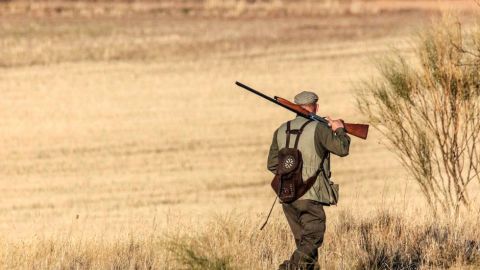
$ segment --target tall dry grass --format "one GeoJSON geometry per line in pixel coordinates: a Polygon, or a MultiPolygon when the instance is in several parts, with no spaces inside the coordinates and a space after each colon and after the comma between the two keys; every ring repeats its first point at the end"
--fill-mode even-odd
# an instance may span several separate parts
{"type": "MultiPolygon", "coordinates": [[[[0,267],[6,269],[273,269],[285,259],[289,257],[294,248],[293,238],[282,216],[275,217],[262,232],[258,228],[262,218],[233,214],[214,217],[207,225],[200,228],[190,224],[181,224],[162,232],[151,231],[134,232],[108,240],[101,237],[78,238],[66,236],[55,239],[37,238],[18,243],[3,243],[0,252],[0,267]]],[[[319,261],[323,269],[473,269],[480,266],[480,232],[477,228],[480,224],[480,216],[476,214],[456,221],[428,219],[423,216],[410,216],[393,209],[384,211],[373,211],[368,215],[359,216],[344,210],[333,220],[329,221],[324,243],[321,249],[319,261]]]]}

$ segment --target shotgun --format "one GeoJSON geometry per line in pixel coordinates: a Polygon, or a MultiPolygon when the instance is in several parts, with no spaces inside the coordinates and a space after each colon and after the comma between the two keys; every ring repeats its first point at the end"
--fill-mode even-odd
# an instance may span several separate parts
{"type": "MultiPolygon", "coordinates": [[[[284,108],[293,112],[307,119],[319,122],[325,125],[329,126],[328,122],[325,118],[312,113],[303,108],[299,105],[293,103],[283,98],[276,96],[272,98],[248,86],[237,81],[236,85],[245,89],[284,108]]],[[[362,139],[367,139],[368,133],[369,125],[363,124],[359,124],[345,123],[344,121],[344,126],[347,133],[362,139]]]]}

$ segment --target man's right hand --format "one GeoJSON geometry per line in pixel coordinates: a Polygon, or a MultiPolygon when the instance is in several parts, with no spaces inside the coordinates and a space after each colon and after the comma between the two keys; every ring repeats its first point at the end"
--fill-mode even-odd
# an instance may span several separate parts
{"type": "Polygon", "coordinates": [[[328,115],[326,118],[329,123],[329,126],[333,129],[331,130],[335,131],[339,128],[344,128],[344,125],[342,120],[340,119],[335,120],[331,119],[328,115]]]}

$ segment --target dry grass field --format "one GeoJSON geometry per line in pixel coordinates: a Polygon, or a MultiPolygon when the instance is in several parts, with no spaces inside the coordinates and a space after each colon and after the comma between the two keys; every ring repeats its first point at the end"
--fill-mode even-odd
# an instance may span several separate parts
{"type": "MultiPolygon", "coordinates": [[[[412,54],[415,33],[440,14],[436,2],[416,1],[410,6],[392,1],[367,2],[365,11],[352,12],[352,1],[347,12],[313,12],[306,16],[284,13],[249,15],[210,16],[178,13],[130,12],[91,13],[89,3],[53,2],[80,6],[88,11],[52,14],[34,1],[0,2],[0,269],[273,269],[290,255],[293,243],[280,206],[276,207],[271,221],[263,232],[258,230],[274,197],[269,185],[272,176],[266,170],[266,158],[273,130],[293,115],[235,87],[234,81],[241,81],[267,93],[291,99],[300,90],[313,90],[320,95],[320,114],[358,122],[366,121],[356,110],[353,92],[358,82],[375,76],[374,60],[397,48],[402,54],[412,54]],[[23,9],[33,4],[31,14],[23,9]]],[[[327,209],[327,235],[319,262],[327,269],[390,269],[385,265],[396,265],[396,269],[441,268],[474,269],[478,261],[479,213],[468,213],[457,223],[432,219],[415,183],[404,171],[394,155],[388,151],[377,132],[372,129],[368,141],[352,139],[351,154],[345,158],[333,158],[333,178],[341,187],[340,205],[327,209]]],[[[475,6],[463,1],[459,17],[467,26],[475,19],[475,6]]],[[[206,1],[215,13],[230,2],[206,1]]],[[[162,10],[174,9],[171,0],[152,4],[162,5],[162,10]]]]}

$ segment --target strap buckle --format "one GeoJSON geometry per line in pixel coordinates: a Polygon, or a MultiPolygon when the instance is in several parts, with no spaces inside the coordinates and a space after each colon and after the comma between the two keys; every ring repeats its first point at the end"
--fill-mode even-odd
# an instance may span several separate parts
{"type": "Polygon", "coordinates": [[[295,134],[295,135],[303,133],[302,132],[302,130],[296,129],[292,130],[286,130],[285,133],[288,134],[295,134]]]}

